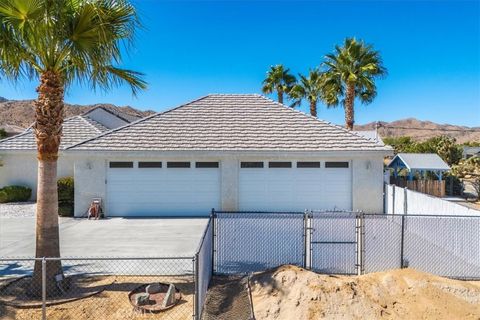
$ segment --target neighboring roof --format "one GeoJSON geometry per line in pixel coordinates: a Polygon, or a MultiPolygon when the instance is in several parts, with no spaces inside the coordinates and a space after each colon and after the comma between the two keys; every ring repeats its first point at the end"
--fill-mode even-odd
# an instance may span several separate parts
{"type": "Polygon", "coordinates": [[[410,170],[430,170],[447,171],[451,168],[437,155],[439,154],[431,153],[420,154],[418,153],[398,153],[387,166],[394,169],[395,165],[400,167],[404,166],[410,170]]]}
{"type": "Polygon", "coordinates": [[[134,122],[142,118],[141,116],[132,115],[125,112],[120,111],[119,109],[112,106],[106,105],[100,105],[98,106],[93,108],[85,113],[83,115],[87,115],[93,111],[98,109],[102,109],[108,112],[129,123],[134,122]]]}
{"type": "Polygon", "coordinates": [[[473,155],[480,154],[480,147],[474,147],[464,146],[463,149],[463,154],[466,155],[473,155]]]}
{"type": "MultiPolygon", "coordinates": [[[[99,123],[88,117],[83,115],[79,115],[66,119],[63,124],[63,132],[60,149],[64,149],[69,146],[98,135],[108,130],[110,130],[99,123]]],[[[1,140],[0,141],[0,151],[5,150],[36,150],[36,143],[33,131],[34,130],[30,127],[23,132],[15,136],[1,140]]]]}
{"type": "Polygon", "coordinates": [[[391,147],[385,146],[325,121],[317,119],[259,95],[249,94],[212,94],[170,110],[147,117],[128,125],[116,129],[68,148],[76,150],[103,150],[122,151],[141,150],[168,151],[191,150],[214,151],[319,151],[392,151],[391,147]]]}
{"type": "Polygon", "coordinates": [[[355,134],[360,135],[367,139],[377,142],[383,145],[384,145],[384,143],[383,141],[376,130],[365,130],[363,131],[353,131],[355,134]]]}

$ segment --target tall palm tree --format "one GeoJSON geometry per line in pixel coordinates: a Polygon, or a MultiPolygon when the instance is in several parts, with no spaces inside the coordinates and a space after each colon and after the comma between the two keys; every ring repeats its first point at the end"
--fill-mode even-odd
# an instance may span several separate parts
{"type": "MultiPolygon", "coordinates": [[[[116,67],[121,61],[121,48],[128,49],[134,36],[134,32],[139,23],[134,7],[125,0],[93,0],[89,1],[75,0],[1,0],[0,5],[0,77],[15,83],[23,78],[40,81],[37,89],[38,97],[34,103],[36,117],[33,127],[37,145],[38,171],[37,209],[36,216],[36,257],[60,257],[57,192],[57,163],[59,146],[61,141],[64,112],[64,90],[74,82],[85,84],[94,89],[99,88],[106,89],[125,83],[131,87],[133,94],[146,87],[141,74],[137,72],[116,67]]],[[[63,273],[60,261],[47,261],[47,292],[51,294],[56,292],[55,275],[63,273]]],[[[41,286],[41,263],[36,261],[31,289],[37,293],[41,286]]]]}
{"type": "Polygon", "coordinates": [[[310,71],[308,77],[300,74],[300,82],[294,86],[290,92],[290,97],[294,100],[293,107],[301,104],[302,98],[308,100],[310,108],[310,114],[315,117],[317,117],[317,102],[321,97],[323,86],[323,78],[322,74],[319,70],[315,69],[310,71]]]}
{"type": "Polygon", "coordinates": [[[380,53],[362,41],[358,41],[354,38],[347,38],[342,46],[336,46],[334,53],[325,56],[325,60],[322,65],[325,67],[325,80],[323,98],[324,102],[329,106],[337,107],[341,103],[345,109],[345,120],[347,129],[352,130],[354,123],[354,102],[357,97],[362,103],[367,104],[371,103],[377,95],[377,91],[375,79],[386,75],[387,71],[383,65],[380,53]]]}
{"type": "Polygon", "coordinates": [[[270,94],[277,91],[278,98],[278,102],[283,104],[284,98],[284,94],[288,95],[290,91],[295,84],[296,80],[295,76],[291,75],[289,69],[280,64],[281,65],[271,66],[266,78],[263,82],[262,92],[266,94],[270,94]]]}

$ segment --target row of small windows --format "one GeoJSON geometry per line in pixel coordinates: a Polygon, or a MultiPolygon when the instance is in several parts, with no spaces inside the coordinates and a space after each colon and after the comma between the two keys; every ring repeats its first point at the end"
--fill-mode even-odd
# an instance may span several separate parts
{"type": "MultiPolygon", "coordinates": [[[[321,163],[318,161],[300,161],[296,163],[296,168],[321,168],[321,163]]],[[[292,168],[292,162],[276,161],[272,162],[268,162],[268,168],[292,168]]],[[[349,162],[340,162],[326,161],[325,164],[325,168],[349,168],[349,162]]],[[[264,162],[241,162],[241,168],[264,168],[264,162]]]]}
{"type": "MultiPolygon", "coordinates": [[[[109,162],[109,168],[134,168],[134,162],[120,161],[116,161],[114,162],[109,162]]],[[[139,161],[138,164],[138,168],[162,168],[162,162],[146,161],[139,161]]],[[[167,162],[166,168],[191,168],[191,163],[189,162],[167,162]]],[[[195,162],[195,168],[219,168],[219,163],[217,162],[195,162]]]]}
{"type": "MultiPolygon", "coordinates": [[[[296,168],[321,168],[321,163],[318,161],[300,161],[296,163],[296,168]]],[[[109,168],[134,168],[134,162],[121,161],[109,162],[109,168]]],[[[267,163],[269,168],[292,168],[292,162],[280,161],[272,161],[267,163]]],[[[138,164],[138,168],[162,168],[162,162],[146,161],[140,161],[138,164]]],[[[325,168],[349,168],[349,162],[341,162],[327,161],[325,164],[325,168]]],[[[167,162],[167,168],[191,168],[191,162],[167,162]]],[[[219,162],[195,162],[195,168],[219,168],[219,162]]],[[[241,162],[241,168],[264,168],[264,162],[241,162]]]]}

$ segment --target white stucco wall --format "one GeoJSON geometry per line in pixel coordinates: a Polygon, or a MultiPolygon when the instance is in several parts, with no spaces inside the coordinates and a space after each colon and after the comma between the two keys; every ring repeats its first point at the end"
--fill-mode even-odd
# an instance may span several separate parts
{"type": "MultiPolygon", "coordinates": [[[[32,152],[19,153],[11,152],[9,153],[0,153],[0,163],[2,164],[0,167],[0,188],[11,185],[17,185],[26,186],[32,188],[32,200],[36,200],[37,180],[37,168],[38,164],[37,162],[36,153],[32,152]]],[[[61,154],[58,161],[57,174],[57,178],[73,176],[73,160],[69,155],[61,154]]]]}
{"type": "Polygon", "coordinates": [[[129,122],[124,121],[116,116],[100,108],[98,108],[88,113],[88,116],[94,120],[100,123],[106,127],[110,129],[117,128],[125,125],[129,122]]]}
{"type": "Polygon", "coordinates": [[[146,161],[150,160],[173,161],[220,161],[221,179],[221,210],[227,211],[238,210],[239,170],[239,161],[266,161],[270,160],[303,161],[313,160],[328,161],[350,161],[352,173],[352,204],[353,210],[359,210],[369,213],[383,213],[383,154],[365,154],[361,155],[349,154],[342,156],[308,154],[273,153],[260,156],[231,154],[227,153],[211,155],[199,152],[167,153],[146,153],[138,152],[136,157],[125,156],[120,153],[106,154],[102,155],[91,153],[77,153],[75,164],[75,216],[81,216],[85,213],[92,198],[101,197],[105,204],[106,198],[106,174],[108,161],[146,161]]]}
{"type": "Polygon", "coordinates": [[[352,197],[353,209],[362,211],[366,213],[383,213],[383,177],[384,179],[383,170],[384,168],[382,156],[378,156],[374,157],[364,157],[354,158],[352,162],[352,197]]]}
{"type": "Polygon", "coordinates": [[[74,170],[75,192],[74,196],[75,200],[74,215],[77,217],[83,216],[86,212],[93,198],[102,198],[102,201],[105,202],[106,196],[106,159],[99,157],[77,156],[75,161],[74,170]]]}

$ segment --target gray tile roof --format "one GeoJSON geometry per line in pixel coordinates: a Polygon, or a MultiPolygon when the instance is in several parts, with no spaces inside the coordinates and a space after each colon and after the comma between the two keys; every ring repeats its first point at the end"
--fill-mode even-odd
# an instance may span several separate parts
{"type": "Polygon", "coordinates": [[[128,125],[118,128],[69,148],[76,150],[102,150],[123,151],[146,150],[173,151],[178,150],[227,151],[319,151],[334,150],[357,151],[388,151],[392,149],[325,121],[317,119],[268,99],[260,95],[226,95],[212,94],[168,111],[150,116],[128,125]]]}
{"type": "Polygon", "coordinates": [[[100,108],[108,112],[129,123],[136,121],[142,118],[142,116],[140,116],[129,114],[120,110],[119,109],[109,105],[102,104],[102,105],[97,106],[85,113],[85,115],[87,115],[91,112],[95,110],[100,108]]]}
{"type": "Polygon", "coordinates": [[[450,170],[448,164],[443,161],[438,154],[434,153],[427,153],[423,154],[417,153],[398,153],[387,166],[393,169],[395,162],[399,161],[405,165],[408,169],[412,170],[441,170],[443,171],[450,170]]]}
{"type": "MultiPolygon", "coordinates": [[[[64,149],[69,146],[76,144],[80,142],[98,135],[108,130],[110,130],[87,116],[80,115],[65,119],[63,126],[63,134],[60,149],[64,149]]],[[[36,150],[36,142],[32,129],[28,128],[24,132],[12,137],[0,140],[0,151],[7,150],[36,150]]]]}

